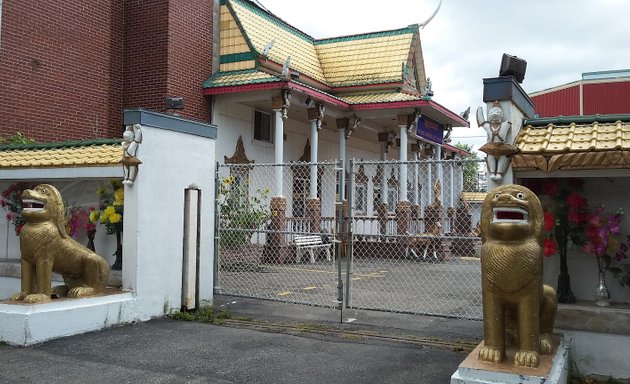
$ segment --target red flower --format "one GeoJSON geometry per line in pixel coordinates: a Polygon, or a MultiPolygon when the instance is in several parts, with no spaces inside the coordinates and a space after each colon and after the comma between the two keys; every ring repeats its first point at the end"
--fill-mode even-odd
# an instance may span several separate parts
{"type": "Polygon", "coordinates": [[[543,244],[543,252],[545,257],[549,257],[557,253],[557,243],[552,239],[546,239],[543,244]]]}
{"type": "Polygon", "coordinates": [[[557,180],[553,179],[552,179],[550,180],[549,180],[543,184],[543,193],[546,195],[554,196],[556,195],[558,191],[558,187],[557,180]]]}
{"type": "Polygon", "coordinates": [[[16,235],[19,235],[24,225],[24,223],[21,223],[19,224],[15,227],[16,235]]]}
{"type": "Polygon", "coordinates": [[[544,229],[547,233],[548,232],[554,229],[555,225],[555,218],[553,214],[551,212],[545,211],[544,214],[544,229]]]}
{"type": "Polygon", "coordinates": [[[567,198],[567,205],[570,209],[574,209],[575,210],[580,209],[586,207],[587,203],[586,199],[582,196],[576,193],[571,193],[567,198]]]}

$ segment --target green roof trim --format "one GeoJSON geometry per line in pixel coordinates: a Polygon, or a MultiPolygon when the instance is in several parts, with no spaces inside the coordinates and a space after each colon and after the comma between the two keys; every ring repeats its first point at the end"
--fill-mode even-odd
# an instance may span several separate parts
{"type": "Polygon", "coordinates": [[[619,114],[599,115],[594,115],[563,116],[554,117],[532,118],[524,119],[523,125],[544,126],[551,124],[558,126],[570,125],[571,123],[580,124],[607,123],[614,123],[618,121],[626,122],[630,122],[630,114],[619,114]]]}
{"type": "Polygon", "coordinates": [[[226,0],[220,0],[220,5],[226,5],[228,1],[226,0]]]}
{"type": "Polygon", "coordinates": [[[214,75],[205,81],[202,86],[204,88],[211,88],[229,86],[251,84],[255,84],[271,82],[281,81],[282,79],[276,76],[270,75],[270,77],[263,78],[243,81],[235,81],[216,84],[214,82],[224,77],[236,75],[243,75],[260,72],[256,69],[244,69],[246,70],[241,70],[225,72],[219,72],[214,75]]]}
{"type": "Polygon", "coordinates": [[[334,43],[360,40],[383,37],[403,35],[404,34],[412,34],[416,32],[419,26],[416,25],[410,25],[410,26],[400,29],[385,31],[353,35],[338,37],[323,39],[315,40],[313,44],[318,45],[334,43]]]}
{"type": "MultiPolygon", "coordinates": [[[[252,2],[248,0],[230,0],[230,1],[238,3],[257,15],[273,23],[289,32],[298,37],[309,42],[313,43],[314,39],[312,37],[290,25],[271,13],[260,8],[256,5],[252,4],[252,2]]],[[[233,11],[233,15],[238,21],[238,19],[233,11]]]]}
{"type": "Polygon", "coordinates": [[[252,52],[244,52],[240,53],[223,55],[220,56],[220,64],[232,63],[237,62],[252,60],[256,60],[256,55],[252,52]]]}
{"type": "Polygon", "coordinates": [[[18,144],[0,145],[0,151],[40,149],[60,149],[78,147],[108,145],[121,144],[123,140],[122,137],[119,139],[100,139],[82,140],[59,142],[42,143],[22,144],[18,144]]]}

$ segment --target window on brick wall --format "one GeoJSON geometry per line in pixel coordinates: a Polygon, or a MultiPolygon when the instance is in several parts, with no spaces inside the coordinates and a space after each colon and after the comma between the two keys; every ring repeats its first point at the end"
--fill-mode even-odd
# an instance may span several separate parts
{"type": "Polygon", "coordinates": [[[265,142],[273,143],[273,132],[271,122],[271,114],[256,110],[254,118],[254,139],[265,142]]]}

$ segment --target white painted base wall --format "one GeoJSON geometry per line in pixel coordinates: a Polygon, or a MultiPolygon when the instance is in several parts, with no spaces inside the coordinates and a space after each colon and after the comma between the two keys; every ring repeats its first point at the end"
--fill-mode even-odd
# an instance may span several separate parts
{"type": "Polygon", "coordinates": [[[0,304],[0,341],[11,345],[24,346],[32,345],[56,338],[88,332],[135,321],[142,321],[151,318],[151,314],[143,313],[138,310],[138,303],[131,293],[123,293],[121,294],[72,300],[56,301],[44,304],[31,305],[13,304],[0,304]]]}
{"type": "Polygon", "coordinates": [[[581,331],[565,330],[557,330],[563,333],[570,350],[570,358],[581,375],[585,376],[598,375],[608,377],[610,376],[616,379],[623,379],[630,380],[630,367],[628,364],[628,347],[630,344],[630,335],[613,334],[581,331]]]}

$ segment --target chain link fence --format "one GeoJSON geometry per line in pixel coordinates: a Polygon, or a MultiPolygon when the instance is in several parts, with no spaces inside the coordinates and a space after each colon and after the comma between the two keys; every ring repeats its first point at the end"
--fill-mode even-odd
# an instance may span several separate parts
{"type": "Polygon", "coordinates": [[[479,258],[480,242],[477,229],[484,186],[478,178],[481,161],[449,160],[444,161],[386,162],[351,161],[347,168],[345,190],[340,189],[341,164],[337,163],[249,164],[217,165],[216,293],[337,308],[343,300],[346,307],[477,319],[482,317],[479,258]],[[276,192],[280,184],[278,177],[282,179],[282,194],[276,192]],[[342,205],[339,194],[348,198],[342,205]]]}
{"type": "Polygon", "coordinates": [[[339,164],[328,162],[314,166],[309,163],[275,164],[218,164],[216,180],[217,222],[216,237],[217,261],[215,279],[215,293],[250,297],[330,307],[338,306],[335,295],[338,278],[335,261],[337,251],[335,215],[339,164]],[[276,190],[279,186],[278,175],[282,178],[282,192],[276,190]],[[315,174],[317,182],[312,185],[310,180],[315,174]]]}
{"type": "Polygon", "coordinates": [[[350,163],[349,197],[350,213],[350,256],[347,261],[346,307],[476,319],[482,318],[479,255],[481,245],[477,227],[479,220],[481,202],[485,194],[483,184],[477,177],[482,161],[470,160],[446,160],[440,161],[386,162],[354,161],[350,163]]]}

